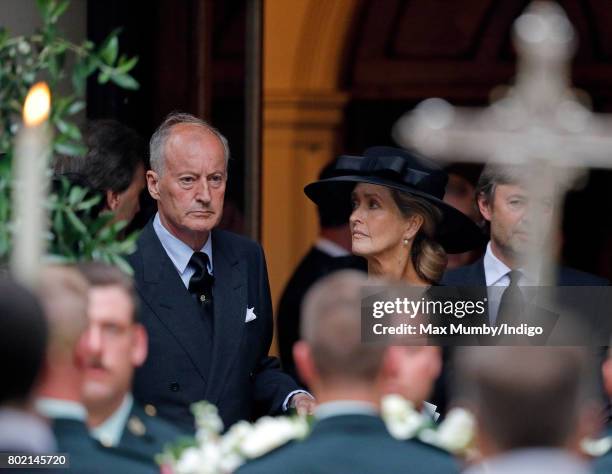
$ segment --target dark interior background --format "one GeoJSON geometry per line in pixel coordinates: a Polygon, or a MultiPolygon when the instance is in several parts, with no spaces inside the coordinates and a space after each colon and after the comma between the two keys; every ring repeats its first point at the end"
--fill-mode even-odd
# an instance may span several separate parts
{"type": "MultiPolygon", "coordinates": [[[[359,7],[347,46],[339,84],[350,96],[339,141],[341,152],[358,153],[368,146],[394,143],[389,132],[397,119],[422,99],[435,96],[463,105],[486,105],[491,88],[512,80],[515,61],[511,40],[511,24],[529,2],[525,0],[464,0],[451,2],[446,0],[356,0],[359,7]]],[[[228,137],[232,151],[228,197],[240,212],[244,212],[245,41],[245,0],[136,0],[88,2],[88,37],[99,42],[115,27],[122,26],[121,51],[141,57],[134,73],[142,88],[134,93],[111,87],[100,88],[92,80],[88,92],[88,117],[93,118],[114,117],[134,128],[147,138],[167,113],[173,110],[188,111],[205,117],[228,137]]],[[[609,190],[612,186],[612,171],[592,170],[587,186],[570,194],[565,205],[563,232],[563,259],[571,266],[612,278],[612,201],[609,190]]],[[[560,0],[580,39],[573,70],[574,85],[590,94],[596,111],[612,113],[612,11],[608,0],[560,0]]]]}

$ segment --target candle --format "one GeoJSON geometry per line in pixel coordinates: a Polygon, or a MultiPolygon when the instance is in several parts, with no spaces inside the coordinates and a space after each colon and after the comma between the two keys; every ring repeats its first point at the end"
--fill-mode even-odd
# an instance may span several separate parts
{"type": "Polygon", "coordinates": [[[31,87],[26,98],[23,109],[23,127],[18,134],[13,158],[12,209],[13,228],[12,249],[10,264],[12,273],[17,280],[30,287],[36,287],[40,270],[41,259],[46,250],[47,214],[43,203],[48,193],[49,181],[49,160],[51,148],[51,136],[47,122],[50,110],[50,93],[46,83],[40,82],[31,87]]]}

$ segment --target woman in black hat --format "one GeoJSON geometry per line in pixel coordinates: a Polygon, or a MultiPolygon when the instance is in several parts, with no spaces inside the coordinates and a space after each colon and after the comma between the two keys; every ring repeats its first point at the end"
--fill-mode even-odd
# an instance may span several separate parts
{"type": "Polygon", "coordinates": [[[446,254],[464,252],[482,244],[483,237],[477,226],[464,214],[442,201],[448,177],[438,165],[412,152],[390,147],[374,147],[367,150],[364,156],[340,156],[335,172],[335,176],[309,184],[305,188],[306,195],[320,206],[337,199],[352,199],[353,211],[350,218],[353,254],[364,256],[368,263],[368,273],[415,285],[426,286],[438,283],[445,269],[447,260],[446,254]]]}

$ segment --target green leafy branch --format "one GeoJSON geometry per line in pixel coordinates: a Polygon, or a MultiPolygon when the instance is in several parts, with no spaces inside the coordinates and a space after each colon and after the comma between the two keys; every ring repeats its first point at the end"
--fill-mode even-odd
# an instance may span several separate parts
{"type": "MultiPolygon", "coordinates": [[[[48,83],[52,96],[52,106],[49,121],[54,131],[53,154],[65,156],[83,156],[87,151],[83,144],[81,132],[73,117],[86,107],[84,97],[87,78],[95,74],[100,85],[111,82],[124,89],[138,89],[139,84],[130,74],[139,58],[119,54],[119,29],[112,31],[99,46],[87,40],[77,44],[66,39],[58,28],[57,22],[70,5],[70,0],[35,0],[42,19],[42,27],[32,34],[11,37],[5,28],[0,28],[0,155],[0,206],[0,260],[6,260],[11,248],[11,206],[11,162],[13,158],[15,138],[20,126],[22,107],[28,90],[36,81],[44,80],[48,83]],[[72,90],[68,95],[60,95],[57,85],[69,77],[72,90]]],[[[133,250],[134,235],[120,242],[118,238],[126,224],[111,223],[112,214],[96,216],[89,213],[99,198],[88,195],[87,190],[63,182],[59,192],[52,193],[47,203],[50,207],[52,236],[49,243],[50,253],[63,260],[94,259],[107,261],[125,268],[127,264],[121,256],[133,250]]]]}
{"type": "Polygon", "coordinates": [[[85,188],[71,184],[67,178],[63,177],[59,180],[59,189],[53,194],[48,202],[48,207],[54,235],[49,237],[49,251],[55,261],[70,263],[82,260],[84,256],[89,256],[94,260],[102,261],[117,266],[129,274],[133,271],[122,255],[131,254],[135,249],[138,233],[133,233],[122,240],[117,239],[117,235],[123,231],[127,225],[126,221],[112,222],[114,216],[111,212],[97,213],[96,208],[102,198],[102,194],[95,194],[85,188]]]}

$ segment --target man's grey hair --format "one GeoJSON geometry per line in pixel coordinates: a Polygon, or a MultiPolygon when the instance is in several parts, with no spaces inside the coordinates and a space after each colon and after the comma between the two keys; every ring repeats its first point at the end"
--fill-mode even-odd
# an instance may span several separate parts
{"type": "Polygon", "coordinates": [[[227,169],[230,156],[230,152],[228,140],[215,128],[202,119],[187,113],[171,112],[153,134],[150,140],[150,163],[151,169],[161,176],[165,168],[165,150],[167,140],[171,134],[172,130],[176,125],[187,124],[198,126],[211,133],[219,139],[224,149],[225,164],[227,169]]]}
{"type": "Polygon", "coordinates": [[[574,434],[585,409],[592,407],[597,401],[595,385],[598,364],[585,348],[573,347],[550,347],[499,346],[495,347],[467,347],[459,349],[455,356],[456,370],[454,376],[456,403],[467,406],[475,412],[480,431],[501,451],[535,447],[563,447],[574,434]]]}
{"type": "Polygon", "coordinates": [[[359,383],[370,382],[379,374],[386,348],[384,344],[366,344],[361,341],[361,288],[369,283],[366,274],[353,270],[342,270],[321,279],[307,292],[302,306],[301,339],[310,346],[314,363],[321,379],[327,382],[342,382],[359,383]]]}

